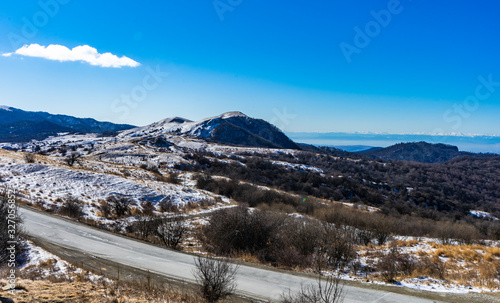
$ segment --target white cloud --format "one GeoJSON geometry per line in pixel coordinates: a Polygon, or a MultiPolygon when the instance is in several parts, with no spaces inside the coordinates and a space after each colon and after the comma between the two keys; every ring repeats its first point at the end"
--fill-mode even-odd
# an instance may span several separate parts
{"type": "Polygon", "coordinates": [[[98,53],[97,49],[89,46],[88,45],[78,46],[71,49],[61,45],[56,45],[42,46],[38,44],[32,44],[28,45],[25,45],[12,53],[5,53],[1,55],[7,57],[14,55],[16,55],[43,58],[62,62],[67,61],[79,61],[86,62],[94,66],[118,68],[123,66],[134,67],[140,66],[141,64],[125,56],[119,57],[110,53],[104,53],[102,54],[98,53]]]}

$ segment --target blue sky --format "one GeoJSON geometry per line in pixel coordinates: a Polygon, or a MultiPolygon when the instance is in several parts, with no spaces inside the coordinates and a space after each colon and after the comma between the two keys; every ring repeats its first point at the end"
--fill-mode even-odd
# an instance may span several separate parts
{"type": "Polygon", "coordinates": [[[120,2],[61,0],[21,1],[5,0],[0,3],[0,54],[13,53],[24,45],[60,45],[69,48],[88,46],[100,53],[109,53],[138,62],[141,66],[104,67],[80,61],[57,61],[17,54],[0,57],[0,103],[27,110],[39,110],[138,125],[144,125],[171,116],[181,116],[195,120],[235,110],[273,122],[285,131],[322,132],[448,133],[500,134],[500,59],[500,42],[497,32],[500,27],[500,4],[495,1],[472,2],[408,0],[394,1],[260,1],[238,0],[120,2]]]}

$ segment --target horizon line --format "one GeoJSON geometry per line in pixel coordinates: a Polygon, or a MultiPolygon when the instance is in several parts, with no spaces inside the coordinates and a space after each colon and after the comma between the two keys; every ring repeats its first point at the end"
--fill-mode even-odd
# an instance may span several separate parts
{"type": "Polygon", "coordinates": [[[285,134],[313,134],[322,135],[337,134],[360,135],[378,135],[383,136],[381,135],[396,136],[421,136],[444,137],[467,137],[471,138],[478,137],[500,137],[500,134],[491,134],[469,133],[427,133],[423,132],[405,133],[398,133],[376,132],[366,132],[362,131],[348,132],[341,132],[329,131],[325,132],[317,131],[284,131],[285,134]]]}

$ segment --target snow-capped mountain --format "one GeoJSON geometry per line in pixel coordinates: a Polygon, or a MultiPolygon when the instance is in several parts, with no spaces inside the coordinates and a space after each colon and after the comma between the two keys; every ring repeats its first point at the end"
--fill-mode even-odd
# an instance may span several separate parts
{"type": "Polygon", "coordinates": [[[276,127],[264,120],[251,118],[240,112],[235,111],[194,122],[183,118],[177,117],[165,119],[147,126],[132,129],[122,132],[119,136],[124,138],[129,137],[154,137],[168,134],[173,135],[194,137],[214,142],[226,144],[257,147],[279,148],[292,149],[298,149],[299,147],[276,127]]]}
{"type": "Polygon", "coordinates": [[[287,149],[300,149],[297,145],[275,126],[261,119],[251,118],[240,112],[231,112],[197,121],[193,121],[178,117],[168,118],[143,127],[134,127],[130,125],[116,124],[108,122],[101,122],[88,118],[84,119],[63,115],[55,115],[44,112],[30,112],[6,106],[0,106],[0,142],[27,142],[33,140],[43,140],[51,136],[56,136],[61,133],[101,133],[122,131],[117,137],[124,140],[140,138],[146,139],[159,137],[165,135],[195,138],[210,142],[242,146],[287,149]]]}
{"type": "Polygon", "coordinates": [[[64,115],[55,115],[44,112],[35,112],[25,111],[15,108],[7,106],[0,106],[0,142],[26,142],[34,139],[41,140],[54,135],[65,132],[70,133],[95,133],[114,132],[132,128],[135,126],[120,124],[115,124],[108,122],[100,122],[94,119],[88,118],[80,118],[64,115]]]}

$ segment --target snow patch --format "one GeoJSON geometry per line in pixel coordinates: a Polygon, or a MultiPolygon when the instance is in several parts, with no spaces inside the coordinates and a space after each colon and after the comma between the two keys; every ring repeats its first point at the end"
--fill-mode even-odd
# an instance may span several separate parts
{"type": "Polygon", "coordinates": [[[499,220],[498,218],[487,212],[476,210],[471,210],[470,213],[473,217],[474,216],[478,218],[481,218],[488,219],[496,221],[499,220]]]}
{"type": "Polygon", "coordinates": [[[271,161],[272,164],[277,165],[283,166],[285,167],[299,170],[316,172],[320,173],[324,173],[324,170],[316,167],[302,164],[295,164],[287,162],[279,161],[271,161]]]}
{"type": "MultiPolygon", "coordinates": [[[[80,268],[75,267],[68,262],[53,254],[35,245],[31,241],[27,241],[28,255],[29,261],[20,267],[20,270],[26,272],[35,271],[39,271],[40,277],[41,279],[53,276],[60,278],[70,279],[75,275],[85,273],[86,271],[80,268]],[[50,264],[50,266],[46,265],[50,264]]],[[[91,273],[87,273],[89,280],[94,282],[103,279],[103,277],[91,273]]],[[[112,282],[112,281],[106,278],[107,282],[112,282]]]]}

